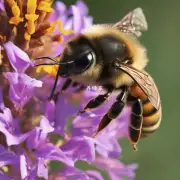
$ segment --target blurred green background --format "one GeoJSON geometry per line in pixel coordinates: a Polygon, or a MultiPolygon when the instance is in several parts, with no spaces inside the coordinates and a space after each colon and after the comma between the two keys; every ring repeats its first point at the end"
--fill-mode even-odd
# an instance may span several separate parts
{"type": "MultiPolygon", "coordinates": [[[[121,158],[125,163],[136,162],[140,165],[137,171],[136,180],[180,180],[180,120],[179,116],[180,108],[179,102],[180,82],[179,78],[180,54],[180,1],[174,0],[170,1],[166,0],[102,0],[83,0],[88,5],[90,12],[89,12],[94,18],[94,23],[102,23],[115,22],[119,20],[130,11],[137,7],[141,7],[143,9],[149,25],[149,30],[142,35],[141,39],[141,43],[145,45],[148,50],[149,63],[147,69],[147,70],[154,78],[158,86],[161,97],[163,113],[163,115],[161,127],[157,133],[150,137],[141,141],[138,146],[138,152],[134,152],[128,141],[124,139],[121,143],[123,148],[123,152],[121,158]]],[[[63,0],[67,4],[75,3],[75,0],[63,0]]]]}

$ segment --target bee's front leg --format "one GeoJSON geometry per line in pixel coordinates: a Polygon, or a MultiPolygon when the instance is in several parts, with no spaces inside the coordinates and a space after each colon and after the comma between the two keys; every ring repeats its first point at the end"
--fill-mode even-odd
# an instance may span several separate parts
{"type": "Polygon", "coordinates": [[[78,112],[78,114],[81,114],[89,110],[91,110],[97,108],[105,102],[115,89],[113,86],[107,85],[109,86],[104,87],[107,89],[107,93],[102,95],[99,95],[93,99],[89,101],[87,105],[85,106],[84,110],[78,112]]]}
{"type": "Polygon", "coordinates": [[[69,88],[72,83],[72,80],[71,79],[67,79],[63,85],[59,93],[60,94],[62,94],[65,90],[69,88]]]}

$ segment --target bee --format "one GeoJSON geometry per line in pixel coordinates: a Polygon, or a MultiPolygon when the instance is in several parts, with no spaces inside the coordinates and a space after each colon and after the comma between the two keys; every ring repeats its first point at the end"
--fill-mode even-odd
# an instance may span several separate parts
{"type": "Polygon", "coordinates": [[[74,86],[79,83],[86,86],[92,85],[101,86],[108,91],[107,92],[96,97],[91,100],[80,113],[91,110],[98,107],[107,101],[110,96],[114,91],[120,92],[115,101],[108,111],[102,118],[97,129],[96,135],[106,127],[108,126],[110,122],[120,116],[123,109],[127,106],[131,106],[131,116],[129,124],[129,139],[135,150],[136,150],[136,146],[141,137],[145,137],[153,133],[159,128],[161,120],[161,106],[159,93],[156,84],[150,75],[144,70],[148,61],[146,49],[138,40],[142,33],[148,29],[146,19],[141,8],[137,8],[130,12],[121,20],[114,24],[102,24],[94,25],[82,31],[81,34],[75,36],[68,41],[63,52],[60,56],[60,60],[57,61],[49,57],[41,57],[37,59],[47,58],[55,62],[54,63],[48,64],[42,64],[36,65],[59,65],[59,67],[50,98],[52,98],[54,93],[59,76],[68,78],[62,89],[65,90],[72,82],[74,86]]]}

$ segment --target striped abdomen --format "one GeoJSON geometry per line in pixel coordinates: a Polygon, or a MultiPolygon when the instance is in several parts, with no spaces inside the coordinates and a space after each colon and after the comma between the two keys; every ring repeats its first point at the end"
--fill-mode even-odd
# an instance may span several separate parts
{"type": "MultiPolygon", "coordinates": [[[[161,104],[158,109],[154,108],[154,107],[142,90],[140,88],[138,85],[133,85],[130,90],[130,92],[133,97],[137,97],[137,98],[141,99],[142,103],[142,111],[143,109],[142,115],[143,117],[141,127],[140,136],[143,137],[147,136],[154,132],[159,128],[161,120],[161,104]]],[[[131,122],[132,124],[134,123],[132,122],[131,122]]]]}

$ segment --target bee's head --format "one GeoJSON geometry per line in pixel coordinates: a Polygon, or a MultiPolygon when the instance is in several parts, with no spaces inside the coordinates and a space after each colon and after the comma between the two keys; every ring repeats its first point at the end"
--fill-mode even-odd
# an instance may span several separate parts
{"type": "MultiPolygon", "coordinates": [[[[93,26],[93,27],[85,31],[81,34],[69,40],[69,41],[66,45],[64,50],[60,57],[58,75],[62,77],[68,77],[71,79],[84,84],[94,84],[98,83],[101,84],[112,83],[112,79],[116,79],[119,83],[119,76],[126,76],[123,71],[117,70],[114,67],[114,62],[118,59],[119,63],[127,64],[137,69],[141,70],[145,67],[147,60],[146,55],[144,49],[138,42],[127,35],[122,34],[118,30],[106,28],[102,26],[93,26]]],[[[129,78],[126,78],[128,82],[133,81],[129,78]]],[[[125,79],[124,77],[120,79],[125,79]]],[[[116,82],[115,84],[120,84],[116,82]]]]}
{"type": "Polygon", "coordinates": [[[93,49],[91,45],[87,39],[81,36],[79,36],[74,39],[70,40],[67,44],[62,55],[61,56],[60,62],[64,64],[62,65],[60,65],[59,74],[59,76],[63,76],[61,77],[68,76],[74,76],[79,75],[86,71],[94,65],[96,61],[96,54],[93,49]]]}

